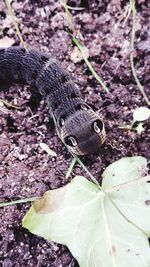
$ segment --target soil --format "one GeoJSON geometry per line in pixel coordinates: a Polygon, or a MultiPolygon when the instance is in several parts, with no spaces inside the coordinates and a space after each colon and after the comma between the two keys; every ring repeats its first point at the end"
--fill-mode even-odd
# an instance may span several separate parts
{"type": "MultiPolygon", "coordinates": [[[[149,158],[150,144],[149,139],[150,129],[148,123],[144,124],[145,131],[140,135],[135,132],[128,131],[119,127],[131,123],[133,111],[140,106],[147,106],[132,76],[129,58],[130,54],[130,39],[132,22],[130,17],[126,20],[129,2],[115,0],[95,1],[68,1],[68,5],[75,7],[83,7],[83,10],[71,10],[77,35],[81,43],[85,45],[88,50],[91,64],[106,83],[111,93],[107,94],[91,74],[83,60],[75,63],[71,60],[74,49],[68,29],[65,12],[59,1],[49,0],[29,0],[17,1],[11,1],[16,16],[19,23],[23,38],[28,45],[50,53],[62,62],[63,66],[71,72],[85,99],[95,110],[100,111],[106,124],[107,138],[99,154],[82,157],[82,160],[97,180],[101,182],[101,174],[109,164],[123,157],[139,155],[149,158]]],[[[0,201],[3,202],[35,196],[40,196],[47,190],[57,188],[66,184],[77,174],[86,174],[78,164],[67,180],[65,176],[72,158],[70,154],[58,138],[53,122],[48,113],[46,105],[38,93],[26,86],[12,86],[0,91],[0,98],[19,106],[21,110],[0,105],[0,201]],[[57,157],[48,156],[38,145],[42,142],[46,143],[57,153],[57,157]]],[[[31,234],[21,226],[22,219],[31,204],[24,204],[0,208],[0,266],[7,267],[42,266],[61,267],[78,266],[66,247],[45,240],[31,234]]],[[[150,54],[149,50],[150,36],[149,31],[150,19],[149,15],[150,1],[139,0],[137,4],[137,26],[135,48],[136,48],[135,63],[138,77],[148,96],[150,91],[150,54]]],[[[14,45],[20,44],[17,36],[12,22],[4,1],[0,1],[0,42],[7,36],[14,45]]]]}

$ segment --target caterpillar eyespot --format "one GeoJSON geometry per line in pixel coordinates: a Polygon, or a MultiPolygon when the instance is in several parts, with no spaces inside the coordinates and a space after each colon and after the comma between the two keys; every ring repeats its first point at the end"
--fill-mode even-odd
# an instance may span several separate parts
{"type": "Polygon", "coordinates": [[[77,141],[75,137],[72,136],[68,136],[64,138],[66,139],[64,140],[66,145],[73,147],[77,146],[77,141]]]}
{"type": "Polygon", "coordinates": [[[90,107],[84,104],[81,104],[80,106],[82,110],[83,110],[87,111],[90,107]]]}
{"type": "Polygon", "coordinates": [[[98,133],[102,132],[103,128],[103,124],[101,120],[97,120],[93,122],[92,125],[92,129],[97,133],[98,133]]]}
{"type": "Polygon", "coordinates": [[[51,58],[51,55],[47,54],[31,49],[28,51],[21,47],[16,47],[15,46],[5,49],[0,49],[0,84],[4,82],[22,84],[26,85],[27,84],[34,86],[45,99],[50,112],[52,112],[56,120],[56,124],[59,135],[61,139],[69,148],[74,154],[81,155],[97,152],[104,141],[105,135],[104,125],[100,118],[84,101],[78,88],[68,73],[61,67],[59,62],[55,59],[51,58]]]}

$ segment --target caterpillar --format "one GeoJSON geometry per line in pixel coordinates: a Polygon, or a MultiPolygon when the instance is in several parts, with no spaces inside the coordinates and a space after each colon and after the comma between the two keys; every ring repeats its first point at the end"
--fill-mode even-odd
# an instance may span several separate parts
{"type": "Polygon", "coordinates": [[[44,98],[49,108],[49,112],[54,115],[59,136],[63,142],[73,154],[82,155],[93,153],[99,151],[101,145],[105,139],[105,129],[104,124],[101,118],[89,105],[85,103],[77,86],[73,81],[71,75],[61,67],[60,63],[56,59],[52,58],[50,54],[41,52],[34,49],[30,49],[27,51],[23,48],[19,46],[15,46],[5,49],[0,49],[0,85],[4,83],[12,83],[28,85],[35,87],[44,98]]]}

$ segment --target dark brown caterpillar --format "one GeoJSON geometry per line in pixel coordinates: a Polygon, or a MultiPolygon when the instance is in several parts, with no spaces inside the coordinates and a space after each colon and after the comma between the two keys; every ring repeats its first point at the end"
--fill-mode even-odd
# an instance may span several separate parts
{"type": "Polygon", "coordinates": [[[11,47],[7,49],[0,49],[0,84],[6,82],[28,84],[37,88],[40,93],[44,96],[48,106],[56,119],[56,123],[59,135],[61,139],[74,154],[81,155],[92,153],[98,151],[105,138],[105,132],[104,125],[100,117],[86,104],[82,98],[79,90],[67,72],[61,68],[57,60],[51,58],[50,54],[45,54],[32,49],[28,51],[20,47],[11,47]]]}

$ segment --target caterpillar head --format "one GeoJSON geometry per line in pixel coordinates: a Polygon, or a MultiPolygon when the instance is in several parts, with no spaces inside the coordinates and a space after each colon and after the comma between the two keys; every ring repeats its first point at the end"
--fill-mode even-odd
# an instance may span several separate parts
{"type": "Polygon", "coordinates": [[[62,124],[62,126],[60,130],[60,136],[62,140],[71,152],[72,152],[77,155],[81,155],[90,154],[96,152],[98,152],[105,139],[105,129],[104,124],[102,120],[99,115],[95,113],[92,109],[84,110],[83,109],[76,112],[66,119],[62,124]]]}

